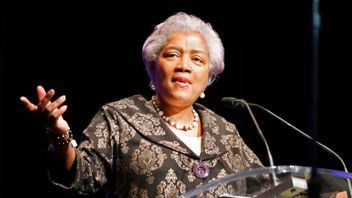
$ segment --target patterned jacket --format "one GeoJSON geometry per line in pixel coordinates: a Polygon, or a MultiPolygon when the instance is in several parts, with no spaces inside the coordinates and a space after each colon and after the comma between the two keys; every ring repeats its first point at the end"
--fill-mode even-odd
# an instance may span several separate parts
{"type": "MultiPolygon", "coordinates": [[[[107,189],[107,197],[160,197],[176,197],[193,189],[228,175],[247,170],[262,167],[263,165],[253,151],[248,147],[240,136],[234,124],[227,121],[207,108],[199,104],[195,104],[194,108],[198,113],[202,122],[203,132],[201,153],[199,157],[177,137],[162,120],[150,102],[140,95],[136,95],[103,105],[93,118],[82,134],[81,142],[76,152],[76,173],[72,186],[65,186],[53,181],[53,184],[67,190],[75,191],[81,194],[91,194],[103,188],[107,189]],[[198,178],[192,170],[193,165],[202,162],[209,170],[209,175],[204,178],[198,178]]],[[[246,180],[240,180],[233,184],[222,184],[203,195],[207,197],[215,197],[225,193],[241,194],[248,190],[248,185],[256,185],[256,183],[249,184],[246,180]]]]}

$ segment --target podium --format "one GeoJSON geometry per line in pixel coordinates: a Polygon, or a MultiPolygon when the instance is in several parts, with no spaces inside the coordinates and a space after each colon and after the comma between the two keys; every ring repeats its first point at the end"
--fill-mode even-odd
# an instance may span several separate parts
{"type": "Polygon", "coordinates": [[[335,192],[346,191],[350,195],[351,190],[352,174],[346,172],[328,169],[298,166],[294,166],[284,166],[264,167],[232,174],[203,185],[199,188],[193,189],[178,197],[178,198],[205,197],[209,197],[238,198],[274,198],[288,198],[295,197],[299,195],[308,195],[308,192],[313,192],[313,190],[323,197],[328,196],[335,192]],[[245,181],[258,180],[258,178],[268,178],[265,180],[265,185],[261,183],[246,185],[244,189],[233,190],[230,195],[228,192],[221,193],[221,188],[225,185],[229,186],[238,184],[245,181]]]}

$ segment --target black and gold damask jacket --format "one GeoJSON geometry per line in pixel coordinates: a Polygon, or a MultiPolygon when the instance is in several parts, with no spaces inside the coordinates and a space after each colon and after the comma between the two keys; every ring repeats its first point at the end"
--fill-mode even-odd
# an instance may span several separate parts
{"type": "MultiPolygon", "coordinates": [[[[162,120],[150,102],[140,95],[136,95],[121,100],[103,105],[93,118],[83,133],[80,144],[76,152],[76,175],[72,186],[64,188],[75,190],[80,194],[87,194],[95,192],[104,187],[108,189],[111,197],[176,197],[193,189],[231,174],[255,168],[262,167],[262,163],[254,153],[244,142],[234,125],[207,108],[199,104],[193,105],[202,120],[203,133],[201,153],[199,157],[179,139],[162,120]],[[201,177],[197,176],[197,170],[193,167],[201,162],[206,169],[207,176],[201,177]]],[[[236,182],[236,185],[223,184],[206,193],[203,197],[215,197],[224,193],[239,194],[243,193],[248,189],[248,185],[256,185],[255,181],[251,184],[243,180],[236,182]]],[[[204,174],[202,168],[199,173],[204,174]]]]}

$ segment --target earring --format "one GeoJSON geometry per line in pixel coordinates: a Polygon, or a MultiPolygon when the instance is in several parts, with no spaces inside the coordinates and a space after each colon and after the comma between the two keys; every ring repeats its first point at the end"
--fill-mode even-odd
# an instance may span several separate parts
{"type": "Polygon", "coordinates": [[[155,84],[151,83],[153,84],[150,84],[150,87],[152,91],[156,91],[156,87],[155,84]]]}
{"type": "Polygon", "coordinates": [[[205,93],[203,91],[200,95],[200,99],[201,97],[202,99],[205,98],[205,93]]]}

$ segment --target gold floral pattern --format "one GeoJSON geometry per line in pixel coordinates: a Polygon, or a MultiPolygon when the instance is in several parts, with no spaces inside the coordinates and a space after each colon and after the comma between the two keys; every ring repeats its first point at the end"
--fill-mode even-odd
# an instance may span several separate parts
{"type": "Polygon", "coordinates": [[[236,126],[234,124],[230,123],[223,118],[221,119],[225,125],[225,130],[229,131],[230,132],[236,132],[237,130],[236,126]]]}
{"type": "Polygon", "coordinates": [[[129,149],[128,142],[130,140],[135,136],[136,132],[131,126],[124,122],[122,122],[121,125],[121,129],[122,129],[119,136],[120,138],[119,137],[121,147],[121,151],[124,153],[127,153],[129,149]]]}
{"type": "MultiPolygon", "coordinates": [[[[96,192],[105,185],[114,197],[138,197],[151,198],[158,197],[162,198],[175,197],[225,176],[237,172],[263,166],[258,158],[243,141],[239,135],[235,126],[210,110],[199,104],[195,104],[194,108],[198,113],[203,125],[202,150],[200,156],[196,156],[166,125],[152,106],[151,102],[140,95],[137,95],[104,105],[96,114],[88,126],[83,132],[80,145],[77,149],[77,164],[75,181],[67,189],[75,190],[80,194],[85,194],[96,192]],[[209,176],[203,179],[196,178],[192,170],[192,166],[197,161],[203,161],[209,168],[209,176]]],[[[239,184],[224,184],[210,192],[203,193],[204,197],[216,197],[220,193],[246,189],[246,185],[239,184]]],[[[52,182],[59,187],[64,186],[52,182]]]]}
{"type": "Polygon", "coordinates": [[[155,145],[153,145],[145,140],[141,140],[139,148],[133,152],[132,157],[132,161],[131,166],[134,171],[139,174],[146,175],[147,177],[147,182],[151,184],[154,180],[153,171],[161,167],[162,166],[164,161],[167,157],[162,151],[162,150],[159,146],[155,145]]]}
{"type": "Polygon", "coordinates": [[[181,145],[180,142],[176,141],[171,142],[167,141],[160,141],[160,143],[166,145],[171,148],[177,151],[184,153],[188,153],[188,150],[181,145]]]}
{"type": "Polygon", "coordinates": [[[203,140],[205,147],[204,149],[205,153],[210,154],[208,155],[213,155],[220,154],[220,150],[217,144],[216,143],[216,137],[211,135],[209,134],[211,133],[205,132],[204,131],[203,140]]]}
{"type": "Polygon", "coordinates": [[[106,126],[107,124],[106,122],[102,122],[102,123],[97,124],[96,128],[95,135],[96,136],[98,140],[97,145],[97,147],[101,149],[105,149],[108,144],[108,142],[109,134],[106,126]]]}
{"type": "Polygon", "coordinates": [[[165,131],[160,127],[160,120],[152,115],[153,114],[142,114],[138,112],[138,113],[133,114],[133,115],[130,119],[129,117],[129,122],[133,123],[138,129],[141,132],[146,135],[154,135],[156,136],[165,135],[165,131]]]}
{"type": "Polygon", "coordinates": [[[232,134],[227,134],[229,135],[221,135],[221,139],[220,142],[224,145],[227,150],[229,150],[235,148],[239,148],[242,144],[241,139],[237,137],[232,134]]]}
{"type": "Polygon", "coordinates": [[[147,190],[140,189],[136,186],[138,185],[132,184],[131,186],[131,190],[129,194],[129,197],[134,198],[148,198],[148,195],[147,190]]]}
{"type": "Polygon", "coordinates": [[[119,100],[120,101],[110,103],[110,105],[116,108],[116,109],[120,109],[120,110],[128,108],[133,109],[138,111],[140,109],[135,105],[135,101],[133,99],[127,98],[126,98],[119,100]]]}
{"type": "Polygon", "coordinates": [[[245,169],[241,161],[241,156],[238,154],[231,153],[229,152],[230,153],[225,153],[222,157],[222,159],[226,162],[228,167],[230,167],[232,171],[236,172],[243,171],[245,169]]]}
{"type": "Polygon", "coordinates": [[[219,134],[220,132],[217,119],[214,115],[214,112],[211,111],[207,109],[204,112],[204,120],[206,120],[205,124],[210,128],[213,129],[210,131],[214,134],[219,134]]]}
{"type": "Polygon", "coordinates": [[[180,195],[181,194],[185,193],[186,186],[182,181],[178,180],[178,178],[174,170],[170,169],[169,168],[164,181],[163,179],[157,187],[157,197],[170,198],[174,198],[180,195]]]}

